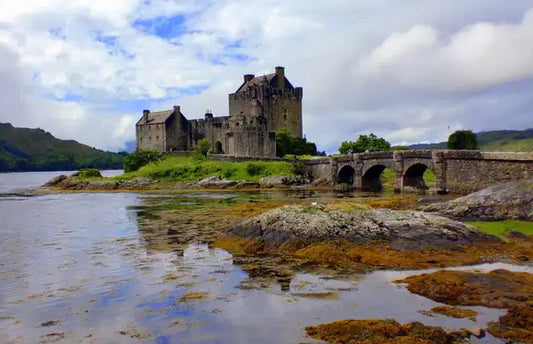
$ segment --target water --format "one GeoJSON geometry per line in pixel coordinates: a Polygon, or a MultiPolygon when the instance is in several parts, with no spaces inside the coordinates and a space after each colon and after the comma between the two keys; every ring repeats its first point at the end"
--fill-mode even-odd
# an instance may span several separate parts
{"type": "MultiPolygon", "coordinates": [[[[214,235],[214,228],[228,219],[222,212],[232,204],[257,200],[266,197],[275,200],[291,198],[307,201],[333,196],[327,193],[275,193],[192,193],[166,196],[129,193],[87,193],[47,195],[35,197],[0,197],[0,333],[3,343],[65,342],[98,343],[146,342],[151,343],[316,343],[305,335],[305,326],[349,318],[393,318],[400,322],[420,321],[426,324],[453,328],[483,326],[489,321],[495,320],[505,311],[480,307],[469,307],[480,312],[477,321],[440,317],[430,317],[419,312],[440,304],[409,292],[404,287],[390,282],[421,271],[380,271],[341,278],[322,273],[298,270],[291,279],[278,279],[265,276],[252,276],[236,263],[229,253],[202,243],[214,235]],[[194,218],[199,214],[205,215],[205,222],[200,223],[194,218]],[[314,293],[325,293],[326,298],[317,298],[314,293]]],[[[50,177],[49,173],[38,174],[0,175],[4,186],[17,179],[20,187],[33,186],[50,177]]],[[[533,272],[531,268],[497,264],[475,267],[486,270],[498,268],[519,269],[533,272]]],[[[482,343],[503,343],[489,336],[484,339],[470,341],[482,343]]]]}
{"type": "MultiPolygon", "coordinates": [[[[0,173],[0,194],[5,193],[21,193],[38,187],[44,184],[54,177],[61,174],[70,175],[77,171],[51,171],[47,172],[22,172],[0,173]]],[[[121,170],[102,170],[101,173],[103,177],[109,177],[119,175],[124,172],[121,170]]]]}

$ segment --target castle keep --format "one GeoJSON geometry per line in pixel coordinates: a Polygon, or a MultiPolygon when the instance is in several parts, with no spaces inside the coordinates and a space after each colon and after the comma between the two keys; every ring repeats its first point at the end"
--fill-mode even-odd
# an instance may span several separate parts
{"type": "Polygon", "coordinates": [[[136,124],[136,143],[138,149],[154,149],[161,152],[178,151],[189,151],[194,149],[200,139],[207,138],[212,146],[211,151],[217,154],[225,154],[235,156],[276,157],[275,131],[279,129],[288,129],[294,137],[302,137],[302,105],[303,89],[299,87],[294,87],[285,76],[284,67],[276,67],[275,73],[259,76],[255,76],[250,74],[244,75],[244,80],[235,93],[229,94],[229,116],[214,117],[210,112],[206,113],[204,119],[187,120],[177,105],[172,110],[157,112],[143,111],[143,116],[136,124]]]}

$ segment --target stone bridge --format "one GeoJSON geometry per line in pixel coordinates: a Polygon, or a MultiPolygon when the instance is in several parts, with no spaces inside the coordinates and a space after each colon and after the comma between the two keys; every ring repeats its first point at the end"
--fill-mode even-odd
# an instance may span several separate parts
{"type": "Polygon", "coordinates": [[[506,181],[533,178],[533,152],[487,152],[463,150],[408,150],[404,151],[364,153],[326,158],[303,160],[313,180],[333,184],[341,184],[359,190],[380,190],[382,186],[380,177],[385,168],[390,168],[394,173],[394,190],[398,192],[418,190],[433,188],[439,193],[469,193],[497,183],[506,181]],[[426,185],[423,177],[424,173],[428,168],[435,174],[436,180],[434,185],[426,185]]]}

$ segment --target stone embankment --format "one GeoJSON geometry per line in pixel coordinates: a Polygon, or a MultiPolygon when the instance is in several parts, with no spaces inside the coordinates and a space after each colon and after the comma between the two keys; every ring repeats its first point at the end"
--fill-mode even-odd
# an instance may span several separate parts
{"type": "Polygon", "coordinates": [[[533,221],[533,179],[523,181],[511,182],[495,185],[468,195],[447,202],[432,204],[421,208],[421,210],[428,212],[435,212],[442,215],[460,219],[487,220],[492,220],[515,219],[520,220],[533,221]]]}
{"type": "Polygon", "coordinates": [[[401,211],[385,209],[363,210],[348,212],[328,209],[320,205],[303,206],[299,205],[290,205],[281,208],[275,209],[245,221],[231,230],[231,235],[251,239],[260,240],[265,246],[278,247],[284,244],[295,242],[300,243],[309,243],[333,240],[344,240],[358,244],[363,244],[375,242],[388,242],[392,247],[400,249],[415,249],[422,244],[429,245],[442,245],[446,246],[464,244],[468,245],[478,241],[498,241],[496,237],[482,233],[473,227],[444,217],[417,211],[401,211]]]}

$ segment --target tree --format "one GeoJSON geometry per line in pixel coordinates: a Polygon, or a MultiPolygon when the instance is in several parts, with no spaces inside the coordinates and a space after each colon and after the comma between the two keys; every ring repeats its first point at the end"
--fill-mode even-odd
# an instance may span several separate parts
{"type": "Polygon", "coordinates": [[[199,140],[198,141],[194,151],[193,155],[198,158],[203,158],[207,156],[207,154],[211,149],[211,144],[207,138],[203,138],[199,140]]]}
{"type": "Polygon", "coordinates": [[[283,129],[276,131],[276,155],[279,157],[283,157],[288,154],[301,155],[318,155],[316,146],[313,142],[308,142],[306,138],[293,137],[288,129],[283,129]]]}
{"type": "Polygon", "coordinates": [[[357,141],[346,141],[342,142],[339,148],[339,152],[342,154],[357,153],[361,153],[367,151],[388,151],[392,148],[389,142],[382,138],[378,138],[377,136],[372,133],[368,135],[359,135],[357,141]]]}
{"type": "Polygon", "coordinates": [[[451,134],[448,139],[447,146],[448,149],[467,149],[474,150],[478,149],[477,136],[470,130],[459,130],[451,134]]]}
{"type": "Polygon", "coordinates": [[[147,164],[151,162],[154,162],[160,159],[160,153],[154,150],[146,150],[138,149],[133,152],[129,154],[124,157],[122,162],[123,164],[123,168],[126,173],[138,170],[138,169],[147,164]]]}

